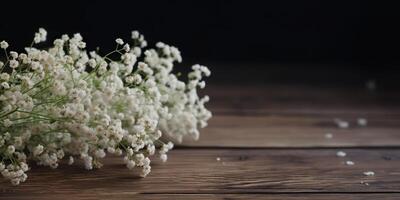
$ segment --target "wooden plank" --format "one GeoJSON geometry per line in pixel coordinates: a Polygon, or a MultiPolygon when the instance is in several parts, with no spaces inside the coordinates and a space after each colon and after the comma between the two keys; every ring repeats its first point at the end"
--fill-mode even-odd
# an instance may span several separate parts
{"type": "Polygon", "coordinates": [[[129,199],[152,200],[156,199],[163,200],[175,199],[176,200],[185,200],[189,199],[200,200],[245,200],[252,199],[259,200],[257,199],[270,200],[283,200],[281,199],[290,200],[335,200],[339,199],[346,200],[363,200],[367,199],[371,200],[392,199],[400,199],[400,194],[363,194],[355,193],[357,194],[309,194],[305,193],[299,194],[137,194],[126,192],[128,193],[102,193],[89,193],[88,194],[72,193],[66,194],[62,196],[58,195],[47,194],[45,195],[41,194],[33,196],[29,196],[25,195],[21,196],[0,196],[0,199],[15,200],[36,200],[71,199],[93,200],[102,199],[129,199]]]}
{"type": "Polygon", "coordinates": [[[395,117],[391,118],[373,115],[367,115],[368,122],[367,126],[361,126],[357,124],[357,115],[340,115],[341,119],[348,121],[351,127],[344,129],[339,128],[334,121],[334,115],[293,114],[292,115],[282,114],[280,115],[241,116],[235,115],[216,115],[210,120],[209,127],[202,130],[200,140],[194,141],[187,139],[184,141],[183,146],[200,147],[275,147],[283,148],[304,147],[382,147],[393,146],[400,147],[400,118],[395,117]],[[326,138],[326,133],[330,133],[334,136],[330,139],[326,138]]]}
{"type": "Polygon", "coordinates": [[[397,92],[386,90],[369,91],[364,88],[344,87],[328,87],[304,85],[211,85],[205,93],[210,95],[212,99],[209,106],[214,113],[214,117],[210,121],[210,126],[203,130],[199,141],[184,140],[183,146],[200,147],[284,147],[288,148],[299,147],[375,147],[400,146],[400,103],[400,97],[397,92]],[[336,117],[350,122],[350,129],[339,129],[334,122],[336,117]],[[369,121],[367,127],[359,127],[355,121],[359,118],[365,118],[369,121]],[[325,133],[333,133],[333,139],[325,139],[325,133]]]}
{"type": "Polygon", "coordinates": [[[336,157],[336,149],[312,149],[305,150],[295,149],[289,150],[275,149],[271,150],[265,149],[223,149],[205,150],[193,149],[176,149],[169,154],[170,160],[164,164],[154,162],[152,172],[147,178],[141,179],[135,173],[127,171],[120,158],[111,157],[105,160],[105,165],[103,169],[92,171],[87,171],[76,165],[70,166],[62,165],[57,171],[42,167],[34,167],[30,172],[28,181],[18,187],[12,186],[3,180],[0,184],[0,196],[12,196],[29,197],[39,195],[62,195],[77,194],[84,195],[107,194],[134,194],[138,193],[147,194],[223,194],[256,193],[346,193],[381,193],[385,192],[400,193],[400,149],[378,149],[374,150],[360,149],[346,149],[348,156],[344,158],[336,157]],[[375,176],[366,176],[362,174],[366,171],[375,171],[375,176]],[[347,160],[355,161],[355,166],[348,166],[343,163],[347,160]]]}
{"type": "Polygon", "coordinates": [[[394,90],[385,90],[369,91],[364,88],[340,87],[342,88],[334,87],[310,85],[210,85],[203,93],[210,96],[211,100],[208,106],[215,114],[280,114],[284,113],[289,114],[297,113],[316,114],[334,114],[338,115],[347,114],[356,114],[360,115],[377,114],[388,116],[400,116],[400,94],[394,90]]]}

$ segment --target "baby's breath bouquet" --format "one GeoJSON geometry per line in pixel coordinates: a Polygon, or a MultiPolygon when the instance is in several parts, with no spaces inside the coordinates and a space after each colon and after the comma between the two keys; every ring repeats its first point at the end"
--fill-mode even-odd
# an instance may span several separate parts
{"type": "Polygon", "coordinates": [[[80,34],[64,35],[54,41],[51,47],[44,49],[35,48],[35,44],[46,41],[47,32],[41,27],[35,35],[31,46],[26,48],[24,54],[8,50],[9,44],[4,40],[0,44],[5,53],[4,60],[0,62],[0,173],[13,184],[17,185],[27,179],[28,161],[34,161],[38,164],[56,169],[62,159],[72,165],[76,159],[81,159],[86,169],[98,168],[102,166],[101,160],[109,153],[121,156],[128,169],[141,168],[140,173],[144,178],[150,171],[150,156],[157,154],[164,162],[167,158],[166,153],[175,146],[171,141],[181,141],[185,135],[189,135],[195,139],[199,137],[199,128],[205,127],[212,113],[203,106],[209,100],[207,96],[200,98],[197,93],[197,89],[206,87],[202,76],[210,76],[210,71],[206,66],[194,65],[185,82],[172,72],[175,62],[181,62],[182,58],[177,48],[160,42],[153,48],[146,49],[147,44],[143,36],[136,31],[132,32],[132,42],[125,42],[121,39],[116,39],[116,49],[105,55],[101,55],[96,51],[87,52],[85,43],[80,34]]]}

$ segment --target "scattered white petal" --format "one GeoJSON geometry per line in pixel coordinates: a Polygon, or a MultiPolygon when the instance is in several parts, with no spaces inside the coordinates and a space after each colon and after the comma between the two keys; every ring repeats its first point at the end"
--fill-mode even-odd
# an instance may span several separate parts
{"type": "Polygon", "coordinates": [[[344,129],[349,127],[349,123],[345,121],[341,121],[337,123],[337,124],[339,128],[343,128],[344,129]]]}
{"type": "Polygon", "coordinates": [[[350,166],[354,165],[354,162],[349,160],[350,161],[346,161],[345,164],[350,166]]]}
{"type": "Polygon", "coordinates": [[[369,171],[362,173],[366,176],[374,176],[375,174],[376,173],[372,171],[369,171]]]}
{"type": "Polygon", "coordinates": [[[336,156],[341,157],[345,157],[346,155],[346,153],[342,151],[338,151],[336,154],[336,156]]]}
{"type": "Polygon", "coordinates": [[[357,121],[358,125],[361,126],[367,126],[368,121],[366,120],[368,119],[362,118],[358,118],[357,121]]]}
{"type": "Polygon", "coordinates": [[[219,157],[217,157],[216,160],[219,161],[222,159],[219,157]]]}
{"type": "Polygon", "coordinates": [[[331,133],[326,133],[325,136],[326,139],[332,139],[333,138],[333,134],[331,133]]]}
{"type": "Polygon", "coordinates": [[[349,122],[343,120],[338,118],[335,118],[334,121],[337,125],[338,127],[344,129],[348,128],[350,124],[349,123],[349,122]]]}
{"type": "Polygon", "coordinates": [[[369,183],[368,182],[360,181],[360,184],[365,184],[363,185],[369,186],[369,183]]]}

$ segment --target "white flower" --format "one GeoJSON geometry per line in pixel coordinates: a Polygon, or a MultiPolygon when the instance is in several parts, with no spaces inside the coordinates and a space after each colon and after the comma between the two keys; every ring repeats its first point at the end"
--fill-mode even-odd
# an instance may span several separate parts
{"type": "Polygon", "coordinates": [[[0,42],[0,47],[3,49],[7,49],[9,46],[9,44],[5,41],[4,40],[0,42]]]}
{"type": "Polygon", "coordinates": [[[153,155],[155,152],[155,145],[153,144],[151,144],[147,146],[147,152],[150,154],[148,155],[153,155]]]}
{"type": "Polygon", "coordinates": [[[9,63],[10,67],[14,69],[18,67],[19,66],[19,62],[15,60],[10,60],[9,63]]]}
{"type": "Polygon", "coordinates": [[[0,84],[2,88],[7,89],[11,88],[10,87],[9,83],[7,82],[3,82],[0,84]]]}
{"type": "Polygon", "coordinates": [[[37,33],[35,33],[33,41],[37,44],[38,43],[46,41],[47,37],[47,31],[45,29],[41,28],[40,27],[37,33]]]}
{"type": "Polygon", "coordinates": [[[41,36],[41,40],[43,41],[46,41],[47,33],[47,31],[43,28],[39,28],[39,32],[41,36]]]}
{"type": "Polygon", "coordinates": [[[117,38],[115,41],[117,44],[122,45],[124,44],[123,40],[121,38],[117,38]]]}
{"type": "Polygon", "coordinates": [[[130,47],[129,44],[125,44],[123,47],[123,49],[125,52],[129,52],[130,51],[130,47]]]}
{"type": "Polygon", "coordinates": [[[15,147],[13,145],[9,145],[7,148],[7,153],[9,154],[13,154],[15,151],[15,147]]]}
{"type": "Polygon", "coordinates": [[[74,162],[74,158],[71,156],[69,156],[68,165],[72,165],[74,162]]]}
{"type": "Polygon", "coordinates": [[[18,53],[14,51],[10,51],[10,55],[12,59],[17,59],[18,57],[18,53]]]}
{"type": "Polygon", "coordinates": [[[36,156],[40,155],[43,151],[44,149],[44,147],[43,146],[39,144],[40,145],[36,145],[38,146],[34,147],[33,151],[33,155],[36,156]]]}
{"type": "MultiPolygon", "coordinates": [[[[30,47],[25,49],[26,53],[10,52],[9,61],[7,66],[0,62],[0,67],[7,67],[0,75],[1,125],[11,131],[0,134],[0,147],[4,149],[0,154],[3,159],[0,163],[1,174],[15,185],[27,180],[28,161],[33,160],[39,165],[57,168],[61,160],[67,155],[69,164],[74,163],[74,159],[81,159],[86,170],[102,167],[101,159],[107,156],[106,152],[122,157],[128,169],[141,168],[140,175],[144,177],[152,170],[150,164],[156,151],[164,162],[168,159],[167,153],[175,146],[172,142],[168,142],[168,137],[180,141],[188,135],[196,139],[199,135],[199,128],[207,126],[207,120],[213,115],[205,107],[208,97],[199,97],[197,90],[206,86],[203,77],[211,74],[206,66],[196,65],[188,75],[188,82],[181,81],[175,74],[174,64],[182,59],[178,48],[159,42],[155,48],[150,48],[142,55],[142,48],[148,45],[142,34],[132,31],[133,46],[126,44],[119,37],[116,41],[118,45],[125,45],[112,54],[122,54],[120,58],[99,55],[96,51],[88,51],[81,35],[76,33],[71,37],[64,35],[54,41],[52,46],[41,49],[30,47]],[[165,133],[165,139],[161,133],[165,133]]],[[[42,28],[35,34],[34,43],[46,41],[47,32],[42,28]]],[[[3,41],[0,46],[5,50],[9,45],[3,41]]]]}
{"type": "Polygon", "coordinates": [[[168,157],[167,158],[167,154],[163,153],[165,154],[161,154],[160,157],[161,161],[166,162],[168,157]]]}
{"type": "Polygon", "coordinates": [[[35,42],[33,43],[37,43],[36,44],[41,42],[41,37],[40,33],[35,33],[33,41],[35,42]]]}
{"type": "Polygon", "coordinates": [[[103,149],[99,149],[95,152],[95,156],[98,158],[104,158],[106,155],[103,149]]]}
{"type": "Polygon", "coordinates": [[[138,39],[140,35],[138,31],[132,31],[131,34],[131,38],[134,39],[138,39]]]}
{"type": "Polygon", "coordinates": [[[132,170],[136,165],[136,164],[133,160],[129,160],[126,165],[128,169],[132,170]]]}
{"type": "Polygon", "coordinates": [[[107,152],[112,153],[112,154],[115,153],[116,149],[115,151],[115,148],[111,147],[107,147],[107,152]]]}
{"type": "Polygon", "coordinates": [[[142,82],[142,78],[139,74],[135,74],[133,77],[133,83],[138,84],[140,84],[142,82]]]}
{"type": "Polygon", "coordinates": [[[93,59],[89,59],[88,62],[87,62],[90,67],[95,68],[97,64],[96,60],[92,58],[93,59]]]}

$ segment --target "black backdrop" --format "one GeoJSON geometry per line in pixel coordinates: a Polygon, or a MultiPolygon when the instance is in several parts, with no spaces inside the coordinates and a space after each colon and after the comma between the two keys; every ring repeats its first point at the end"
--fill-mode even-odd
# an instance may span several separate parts
{"type": "Polygon", "coordinates": [[[377,76],[387,80],[382,73],[394,80],[396,79],[400,62],[400,53],[399,6],[387,1],[309,1],[285,0],[281,1],[233,0],[185,1],[170,0],[158,1],[151,0],[131,1],[114,0],[110,1],[55,1],[1,1],[0,39],[7,39],[14,49],[20,50],[31,41],[34,32],[39,27],[45,27],[49,33],[49,39],[53,39],[63,33],[81,32],[87,42],[90,49],[100,45],[104,51],[112,50],[115,37],[129,38],[131,30],[137,29],[144,33],[151,45],[160,40],[178,46],[183,53],[184,60],[189,63],[220,63],[217,70],[228,69],[238,65],[231,65],[228,63],[260,63],[256,65],[246,65],[245,70],[257,66],[265,69],[272,63],[286,66],[287,71],[296,67],[306,70],[320,70],[345,67],[365,74],[365,78],[377,76]]]}

